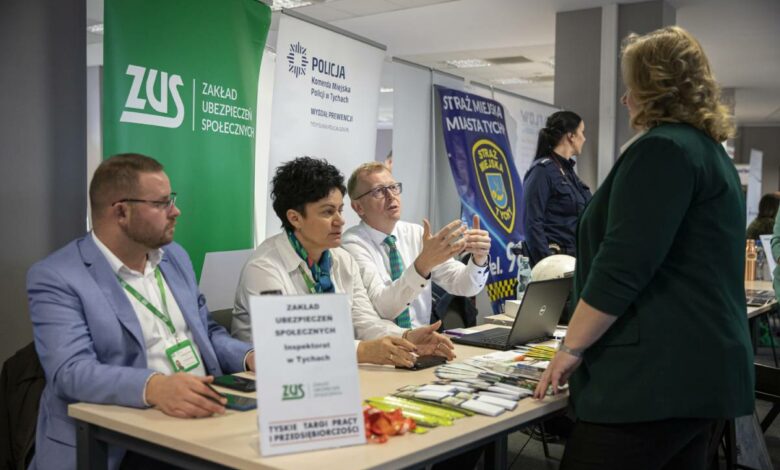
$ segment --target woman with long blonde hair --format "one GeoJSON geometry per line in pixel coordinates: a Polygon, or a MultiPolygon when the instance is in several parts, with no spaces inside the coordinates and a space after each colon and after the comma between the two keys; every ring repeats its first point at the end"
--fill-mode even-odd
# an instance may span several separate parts
{"type": "Polygon", "coordinates": [[[623,42],[622,73],[627,89],[622,101],[628,108],[632,127],[639,133],[622,148],[622,154],[580,218],[577,234],[577,264],[572,299],[576,307],[565,339],[534,393],[540,399],[550,385],[554,394],[568,379],[571,401],[578,420],[565,451],[560,469],[705,469],[708,463],[707,446],[713,425],[720,420],[753,413],[753,359],[746,316],[743,278],[745,210],[738,174],[721,143],[735,132],[732,121],[720,100],[720,91],[699,41],[680,27],[666,27],[643,36],[631,35],[623,42]]]}

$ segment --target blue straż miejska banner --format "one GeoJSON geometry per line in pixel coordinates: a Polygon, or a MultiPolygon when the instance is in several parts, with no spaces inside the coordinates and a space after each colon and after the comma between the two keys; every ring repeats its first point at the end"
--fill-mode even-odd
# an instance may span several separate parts
{"type": "Polygon", "coordinates": [[[516,276],[515,256],[510,252],[513,246],[524,239],[521,220],[522,188],[515,166],[506,132],[503,106],[497,101],[436,85],[435,88],[440,106],[442,133],[449,163],[462,204],[461,218],[470,225],[474,214],[479,215],[482,228],[489,232],[492,240],[490,254],[490,273],[486,287],[494,314],[502,312],[504,300],[515,298],[516,276]]]}

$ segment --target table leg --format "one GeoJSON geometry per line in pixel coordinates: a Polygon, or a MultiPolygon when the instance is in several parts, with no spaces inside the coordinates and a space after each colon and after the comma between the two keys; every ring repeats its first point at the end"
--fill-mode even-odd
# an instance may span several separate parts
{"type": "Polygon", "coordinates": [[[487,469],[506,470],[507,466],[507,446],[508,434],[502,433],[496,437],[493,441],[489,442],[486,447],[484,468],[487,469]]]}
{"type": "Polygon", "coordinates": [[[772,329],[771,318],[771,313],[773,312],[768,312],[765,316],[766,325],[768,332],[770,342],[770,346],[772,350],[772,353],[775,367],[778,367],[778,360],[775,343],[776,341],[774,333],[772,329]]]}
{"type": "Polygon", "coordinates": [[[735,468],[769,470],[773,468],[761,427],[755,414],[745,416],[734,419],[734,436],[738,452],[735,452],[735,468]]]}
{"type": "Polygon", "coordinates": [[[96,438],[94,426],[88,423],[77,421],[77,468],[81,470],[106,470],[108,467],[108,447],[107,443],[96,438]]]}
{"type": "Polygon", "coordinates": [[[756,355],[758,346],[758,324],[757,317],[752,317],[754,318],[749,319],[749,324],[750,336],[753,354],[756,355]]]}

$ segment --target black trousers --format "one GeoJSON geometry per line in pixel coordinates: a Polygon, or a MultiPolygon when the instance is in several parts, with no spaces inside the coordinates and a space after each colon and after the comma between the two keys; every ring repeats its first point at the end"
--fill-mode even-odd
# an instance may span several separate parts
{"type": "Polygon", "coordinates": [[[180,467],[162,462],[148,456],[130,451],[127,451],[120,465],[119,470],[184,470],[180,467]]]}
{"type": "Polygon", "coordinates": [[[559,470],[608,470],[612,469],[619,470],[629,469],[636,470],[703,470],[708,468],[708,450],[710,439],[716,420],[708,419],[671,419],[661,421],[621,424],[603,424],[578,421],[575,425],[571,436],[568,440],[559,470]]]}

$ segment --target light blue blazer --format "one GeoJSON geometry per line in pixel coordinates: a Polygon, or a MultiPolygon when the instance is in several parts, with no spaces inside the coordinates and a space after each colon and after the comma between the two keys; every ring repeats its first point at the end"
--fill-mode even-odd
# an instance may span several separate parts
{"type": "MultiPolygon", "coordinates": [[[[147,367],[144,338],[135,311],[106,259],[89,234],[70,243],[33,266],[28,273],[27,288],[36,349],[46,375],[46,385],[41,398],[37,423],[36,450],[30,469],[67,469],[76,467],[76,424],[67,414],[67,404],[78,402],[109,404],[143,408],[143,389],[148,378],[154,371],[147,367]]],[[[214,321],[207,310],[205,297],[199,292],[190,259],[180,244],[172,243],[163,248],[164,252],[159,267],[190,329],[201,354],[206,373],[215,376],[244,370],[244,358],[251,348],[250,344],[233,339],[226,330],[214,321]]],[[[109,446],[109,468],[118,468],[125,450],[109,446]]]]}

